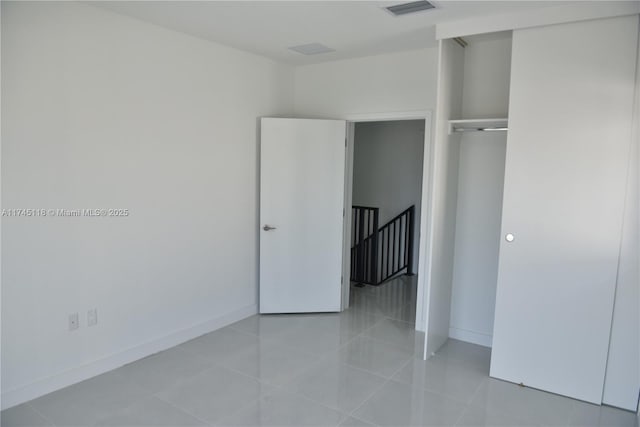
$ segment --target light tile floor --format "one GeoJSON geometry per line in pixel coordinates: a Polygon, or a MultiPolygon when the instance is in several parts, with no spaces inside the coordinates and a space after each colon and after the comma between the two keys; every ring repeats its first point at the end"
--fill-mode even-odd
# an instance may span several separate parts
{"type": "Polygon", "coordinates": [[[601,407],[488,378],[490,349],[452,340],[426,363],[418,357],[423,345],[423,335],[414,331],[416,287],[414,278],[402,277],[378,287],[352,288],[352,308],[340,314],[278,315],[254,316],[160,353],[91,379],[2,412],[2,426],[194,426],[217,425],[249,426],[258,425],[285,426],[411,426],[637,426],[635,414],[608,407],[601,407]]]}

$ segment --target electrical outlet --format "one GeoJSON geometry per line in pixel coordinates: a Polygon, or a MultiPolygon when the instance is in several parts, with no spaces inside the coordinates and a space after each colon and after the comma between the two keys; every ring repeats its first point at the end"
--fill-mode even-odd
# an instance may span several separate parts
{"type": "Polygon", "coordinates": [[[94,326],[98,324],[97,309],[96,308],[88,310],[87,315],[87,320],[88,326],[94,326]]]}
{"type": "Polygon", "coordinates": [[[69,323],[69,331],[71,331],[75,330],[79,328],[79,317],[78,313],[74,313],[70,314],[68,319],[69,323]]]}

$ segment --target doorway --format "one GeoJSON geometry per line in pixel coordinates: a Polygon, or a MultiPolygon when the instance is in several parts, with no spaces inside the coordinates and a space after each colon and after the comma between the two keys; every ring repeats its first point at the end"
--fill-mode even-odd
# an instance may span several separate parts
{"type": "MultiPolygon", "coordinates": [[[[421,197],[402,201],[405,206],[383,210],[383,215],[393,216],[393,209],[401,209],[402,222],[389,228],[396,232],[404,229],[405,240],[395,244],[395,256],[399,255],[398,247],[404,248],[404,264],[394,264],[395,258],[389,263],[396,267],[385,271],[386,276],[379,279],[377,285],[406,274],[413,281],[407,286],[399,286],[409,298],[401,300],[406,304],[393,307],[410,312],[402,318],[411,330],[425,331],[424,279],[428,268],[427,243],[429,237],[427,228],[428,206],[432,170],[431,163],[431,114],[427,110],[416,112],[364,115],[340,120],[272,118],[261,118],[260,241],[260,272],[259,285],[260,314],[340,312],[349,308],[351,285],[350,279],[354,151],[357,125],[372,122],[397,122],[396,125],[417,120],[421,124],[414,124],[418,137],[414,141],[417,147],[406,163],[421,159],[406,186],[417,190],[421,197]],[[414,238],[411,250],[407,244],[409,234],[414,238]],[[315,242],[327,243],[321,251],[315,242]],[[322,298],[308,298],[312,294],[321,294],[322,298]],[[292,220],[291,214],[300,214],[300,218],[292,220]],[[300,277],[314,277],[300,282],[300,277]],[[342,245],[342,253],[335,249],[342,245]],[[407,234],[410,223],[412,232],[407,234]]],[[[402,161],[392,169],[391,178],[408,168],[402,161]]],[[[380,226],[389,225],[398,215],[396,211],[396,217],[380,216],[380,226]]],[[[384,154],[381,159],[389,159],[393,154],[384,154]]],[[[401,191],[386,188],[388,194],[401,191]]],[[[390,132],[392,140],[399,132],[390,132]]],[[[390,239],[388,234],[379,240],[390,239]]]]}
{"type": "Polygon", "coordinates": [[[345,199],[345,260],[343,296],[343,309],[359,310],[383,316],[393,320],[411,323],[413,328],[420,331],[424,330],[420,300],[421,290],[419,274],[421,253],[424,249],[420,238],[423,224],[423,190],[429,189],[423,182],[428,182],[429,150],[430,118],[428,113],[411,113],[395,115],[360,117],[348,121],[345,199]]]}

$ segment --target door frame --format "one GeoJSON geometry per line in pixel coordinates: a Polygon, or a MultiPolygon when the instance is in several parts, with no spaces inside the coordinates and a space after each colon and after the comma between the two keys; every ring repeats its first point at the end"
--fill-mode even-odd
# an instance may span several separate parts
{"type": "Polygon", "coordinates": [[[342,289],[341,310],[346,310],[349,306],[350,282],[349,278],[351,265],[350,260],[351,213],[353,182],[354,143],[355,133],[355,124],[363,122],[419,120],[425,120],[425,126],[421,204],[421,211],[419,237],[418,274],[416,312],[415,329],[424,332],[426,328],[426,314],[425,293],[430,262],[427,252],[430,231],[428,225],[430,221],[430,201],[432,161],[432,146],[433,134],[432,111],[427,110],[371,113],[347,115],[343,118],[347,123],[347,131],[345,147],[345,175],[343,239],[342,289]]]}

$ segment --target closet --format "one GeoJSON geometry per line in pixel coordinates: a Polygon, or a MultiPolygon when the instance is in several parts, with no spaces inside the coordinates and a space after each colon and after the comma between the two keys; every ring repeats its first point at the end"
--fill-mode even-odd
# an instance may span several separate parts
{"type": "Polygon", "coordinates": [[[460,120],[449,120],[449,134],[459,134],[459,141],[454,246],[452,273],[452,288],[449,337],[490,347],[492,339],[498,262],[498,256],[506,144],[511,52],[511,32],[465,38],[463,84],[460,120]]]}
{"type": "Polygon", "coordinates": [[[509,33],[440,40],[438,98],[432,159],[429,235],[430,263],[425,267],[427,300],[425,356],[433,354],[451,337],[492,347],[490,376],[598,404],[602,404],[618,273],[633,126],[638,46],[638,14],[513,30],[509,33]]]}
{"type": "Polygon", "coordinates": [[[511,31],[473,36],[455,40],[442,40],[440,48],[438,107],[436,115],[436,142],[433,147],[432,195],[437,200],[432,205],[432,215],[437,218],[436,227],[432,230],[431,267],[426,354],[430,355],[439,349],[449,337],[489,347],[492,343],[501,220],[506,144],[507,137],[512,39],[511,31]]]}

